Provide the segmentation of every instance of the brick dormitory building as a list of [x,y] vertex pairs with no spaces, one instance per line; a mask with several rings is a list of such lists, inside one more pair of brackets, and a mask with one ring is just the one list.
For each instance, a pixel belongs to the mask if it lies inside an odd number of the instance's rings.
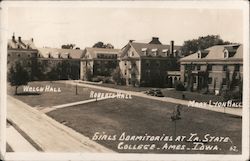
[[181,59],[180,58],[181,68],[181,81],[183,82],[187,89],[192,90],[207,90],[210,92],[214,93],[226,90],[238,90],[242,84],[243,76],[243,45],[239,44],[232,44],[230,45],[217,45],[195,53]]
[[80,59],[83,53],[83,50],[75,49],[69,49],[47,48],[38,48],[35,46],[33,38],[29,40],[24,40],[19,36],[17,40],[13,34],[12,39],[8,40],[7,71],[18,62],[30,73],[30,80],[45,80],[49,79],[48,75],[52,70],[56,70],[55,72],[61,71],[61,74],[57,73],[54,73],[54,75],[58,74],[60,76],[53,79],[80,79]]
[[179,58],[180,52],[180,46],[175,46],[173,41],[171,41],[170,45],[165,45],[161,43],[157,37],[153,37],[149,43],[143,43],[131,41],[125,46],[122,48],[119,65],[121,70],[122,75],[126,82],[126,85],[143,86],[160,86],[162,87],[167,86],[171,87],[175,81],[180,79],[179,66],[177,61],[180,57]]
[[116,68],[120,69],[122,79],[126,85],[138,86],[163,87],[174,87],[175,81],[182,81],[187,90],[196,91],[206,91],[212,93],[219,92],[225,90],[236,90],[242,87],[243,73],[243,44],[217,45],[204,50],[200,50],[195,53],[185,57],[181,56],[181,46],[175,46],[172,40],[169,45],[162,44],[157,37],[153,37],[149,43],[145,43],[130,41],[121,49],[91,48],[88,47],[83,50],[77,49],[42,48],[37,48],[34,43],[34,39],[24,40],[20,37],[16,39],[14,35],[8,41],[8,48],[7,65],[8,69],[18,61],[30,74],[32,80],[48,80],[48,74],[54,71],[54,75],[60,75],[54,79],[75,79],[86,80],[86,73],[89,71],[93,78],[97,76],[110,77],[112,73]]

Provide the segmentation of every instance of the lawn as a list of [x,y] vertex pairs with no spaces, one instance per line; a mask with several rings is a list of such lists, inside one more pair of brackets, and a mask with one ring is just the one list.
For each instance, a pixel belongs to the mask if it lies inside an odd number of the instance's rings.
[[35,82],[29,82],[28,86],[37,87],[44,87],[48,85],[57,89],[60,88],[62,92],[24,92],[23,88],[25,87],[21,86],[18,89],[18,95],[14,95],[15,88],[10,86],[8,86],[8,94],[24,102],[33,107],[48,107],[56,105],[60,105],[62,104],[80,101],[91,99],[90,96],[90,92],[92,89],[87,88],[78,86],[77,89],[77,96],[76,93],[76,86],[57,82],[51,82],[45,81],[41,82],[37,82],[33,81]]
[[[178,99],[183,99],[183,94],[185,95],[185,99],[188,100],[194,100],[198,102],[209,102],[210,100],[215,102],[218,101],[223,101],[223,97],[221,96],[217,96],[209,94],[202,94],[197,92],[183,91],[177,91],[173,88],[159,88],[162,92],[165,97],[177,98]],[[97,86],[100,86],[112,88],[124,90],[131,91],[139,92],[146,91],[152,88],[152,87],[139,87],[127,86],[119,85],[104,83],[102,84],[97,84]]]
[[[194,108],[183,106],[181,109],[181,115],[182,119],[176,122],[176,135],[174,131],[175,123],[170,119],[174,109],[175,104],[158,101],[137,97],[134,97],[130,100],[118,99],[110,99],[102,101],[65,108],[60,109],[46,113],[59,122],[61,122],[88,137],[92,139],[95,133],[98,132],[102,134],[110,135],[111,140],[100,138],[97,142],[115,151],[123,153],[129,152],[136,153],[184,153],[229,154],[237,154],[241,153],[241,132],[242,128],[241,118],[226,114],[220,113]],[[211,150],[202,151],[185,149],[183,150],[161,149],[162,146],[166,143],[175,145],[180,144],[184,145],[190,148],[194,146],[194,142],[182,141],[181,142],[175,141],[123,141],[127,144],[155,144],[159,149],[149,150],[124,150],[118,149],[118,144],[120,143],[119,138],[124,131],[128,135],[146,135],[157,136],[168,135],[173,137],[176,136],[190,136],[190,133],[196,133],[202,138],[206,133],[215,136],[229,136],[234,145],[238,148],[238,152],[229,151],[229,149],[232,144],[230,142],[222,143],[213,143],[215,142],[205,143],[205,145],[217,145],[220,149],[215,151]]]

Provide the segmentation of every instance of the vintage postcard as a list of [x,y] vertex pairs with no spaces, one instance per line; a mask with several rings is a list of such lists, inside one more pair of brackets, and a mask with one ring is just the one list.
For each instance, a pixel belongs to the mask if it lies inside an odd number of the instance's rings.
[[3,160],[202,160],[249,160],[249,20],[249,3],[242,1],[176,1],[115,1],[25,1],[21,2],[9,1],[2,1],[1,6],[1,84],[1,156]]

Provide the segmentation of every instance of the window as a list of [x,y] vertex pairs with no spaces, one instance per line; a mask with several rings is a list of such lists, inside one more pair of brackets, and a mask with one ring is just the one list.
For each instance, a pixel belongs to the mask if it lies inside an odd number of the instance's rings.
[[18,54],[18,57],[20,57],[20,54]]
[[124,63],[125,67],[127,64],[126,60]]
[[197,65],[197,70],[200,70],[201,68],[201,66],[199,65]]
[[29,57],[30,57],[29,53],[28,56]]
[[141,50],[144,56],[147,56],[147,48],[142,48]]
[[158,51],[159,50],[155,49],[150,50],[152,51],[153,56],[157,56],[158,55]]
[[227,80],[228,79],[224,78],[222,80],[222,85],[226,85],[227,84]]
[[227,71],[227,65],[223,65],[223,71]]
[[184,82],[187,82],[187,76],[184,76]]
[[234,68],[235,71],[240,71],[240,65],[238,64],[236,64]]
[[198,51],[197,53],[199,60],[201,57],[201,51]]
[[210,76],[208,79],[208,84],[212,84],[212,78]]
[[196,76],[194,76],[193,79],[193,83],[196,83],[197,81]]
[[164,56],[168,56],[168,49],[163,49],[162,52],[164,55]]
[[207,70],[210,71],[212,70],[212,64],[208,64],[207,66]]
[[160,62],[158,60],[156,63],[157,68],[158,67],[160,66]]
[[124,75],[127,75],[127,73],[125,69],[124,71]]
[[224,52],[224,58],[228,58],[229,57],[229,53],[228,50],[225,49]]
[[8,54],[8,57],[10,57],[10,54]]

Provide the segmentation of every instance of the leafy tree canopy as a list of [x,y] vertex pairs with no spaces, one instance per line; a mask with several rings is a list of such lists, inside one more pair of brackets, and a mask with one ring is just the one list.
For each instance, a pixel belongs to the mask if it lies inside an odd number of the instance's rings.
[[222,40],[219,35],[208,35],[204,37],[200,37],[197,39],[190,40],[184,41],[184,43],[181,49],[181,50],[185,57],[186,56],[187,56],[198,51],[199,50],[203,50],[212,46],[217,45],[223,45],[230,44],[230,42]]
[[102,42],[100,41],[98,42],[93,45],[93,48],[107,48],[112,49],[115,47],[113,45],[109,43],[105,44]]
[[17,88],[22,85],[27,85],[30,79],[30,77],[28,71],[18,62],[17,62],[13,65],[12,65],[8,73],[8,81],[9,81],[11,86],[15,86],[16,87],[15,94],[17,94]]
[[[64,49],[74,49],[75,45],[76,44],[64,44],[66,45],[62,45],[61,48]],[[76,49],[81,49],[78,47],[76,47]]]

